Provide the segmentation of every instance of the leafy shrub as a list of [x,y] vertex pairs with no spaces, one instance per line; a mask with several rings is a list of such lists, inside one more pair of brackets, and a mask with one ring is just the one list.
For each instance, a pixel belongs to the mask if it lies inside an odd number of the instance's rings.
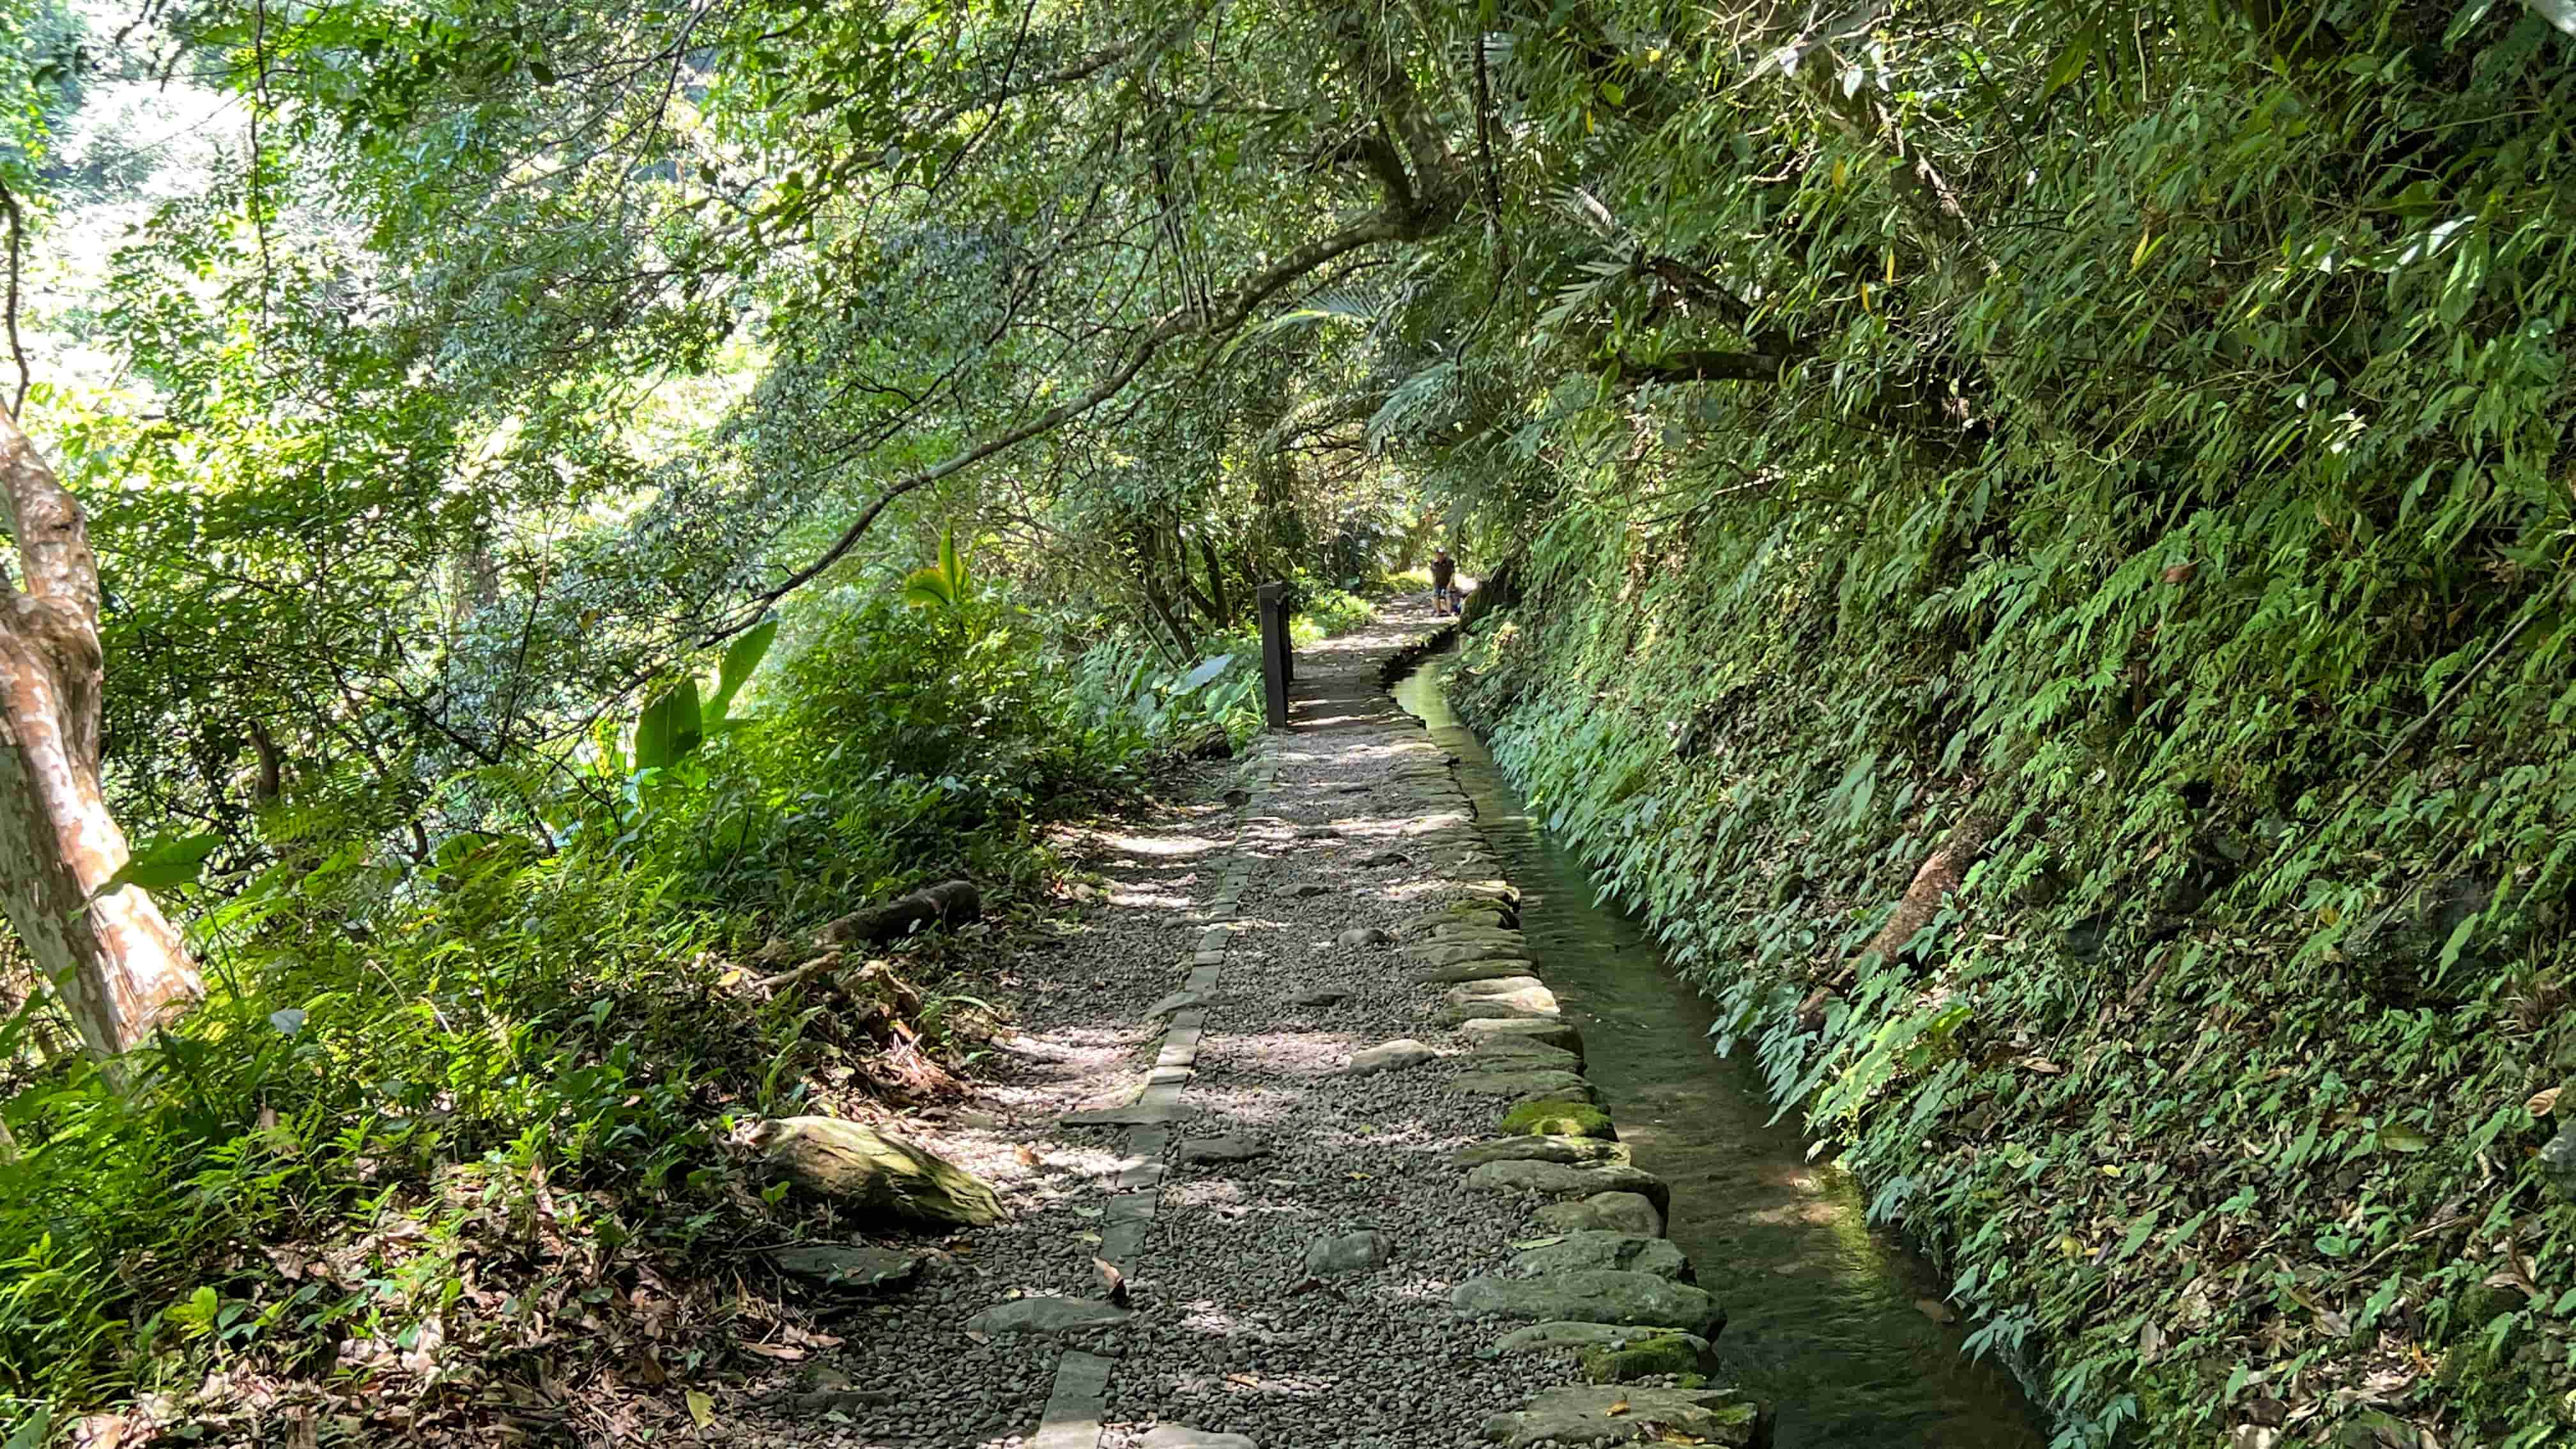
[[[824,1066],[865,1067],[874,1045],[791,997],[767,1003],[723,989],[732,965],[769,935],[933,876],[965,872],[1003,895],[1034,889],[1053,866],[1037,827],[1051,814],[1114,803],[1140,749],[1239,706],[1242,668],[1168,672],[1112,701],[1086,688],[1104,669],[1050,653],[1035,621],[999,603],[926,610],[848,589],[791,608],[775,653],[722,727],[636,771],[612,737],[583,751],[584,768],[485,768],[450,784],[463,795],[536,801],[542,835],[462,831],[416,864],[289,801],[269,818],[279,862],[228,894],[199,925],[216,994],[158,1044],[125,1063],[125,1087],[67,1060],[0,1105],[14,1150],[0,1154],[0,1400],[72,1408],[158,1385],[192,1386],[208,1361],[426,1387],[441,1350],[506,1359],[547,1294],[647,1294],[651,1264],[757,1232],[765,1204],[735,1184],[721,1145],[733,1118],[804,1107]],[[31,1017],[22,1011],[0,1040],[9,1055]]]

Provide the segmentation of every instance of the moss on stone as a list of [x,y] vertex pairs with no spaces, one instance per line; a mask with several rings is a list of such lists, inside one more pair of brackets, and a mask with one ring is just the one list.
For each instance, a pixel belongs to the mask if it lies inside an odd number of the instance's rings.
[[1659,1335],[1630,1343],[1623,1347],[1600,1346],[1583,1350],[1577,1360],[1586,1380],[1598,1384],[1629,1382],[1655,1375],[1683,1375],[1696,1377],[1698,1354],[1688,1339],[1678,1335]]
[[1599,1107],[1583,1103],[1553,1102],[1530,1102],[1513,1107],[1502,1119],[1501,1129],[1505,1134],[1586,1137],[1613,1139],[1618,1135],[1611,1120]]

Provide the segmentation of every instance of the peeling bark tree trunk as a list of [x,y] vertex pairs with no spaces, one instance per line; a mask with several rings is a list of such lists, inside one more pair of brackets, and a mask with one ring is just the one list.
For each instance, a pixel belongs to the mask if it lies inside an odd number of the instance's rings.
[[1864,948],[1863,956],[1874,954],[1890,960],[1936,915],[1943,900],[1958,888],[1967,870],[1981,857],[1996,824],[1993,816],[1974,810],[1952,827],[1939,846],[1926,858],[1889,919]]
[[0,502],[15,542],[21,577],[16,588],[0,587],[0,907],[92,1051],[109,1056],[134,1046],[202,993],[202,982],[177,933],[146,892],[128,886],[92,901],[92,894],[128,860],[128,844],[107,810],[100,786],[100,731],[104,670],[98,631],[100,588],[82,512],[5,410],[0,410]]
[[1798,1029],[1812,1031],[1822,1025],[1831,1002],[1855,979],[1858,964],[1873,957],[1890,961],[1936,914],[1945,898],[1958,889],[1966,873],[1982,856],[1999,821],[1993,813],[1973,809],[1950,830],[1936,849],[1925,859],[1889,918],[1858,955],[1801,1001],[1795,1012]]

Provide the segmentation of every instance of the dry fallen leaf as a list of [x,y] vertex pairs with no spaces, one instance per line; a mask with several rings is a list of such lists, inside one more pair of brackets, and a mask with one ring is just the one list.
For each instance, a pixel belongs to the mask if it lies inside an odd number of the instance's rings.
[[684,1396],[689,1414],[696,1427],[704,1430],[713,1423],[713,1400],[707,1393],[697,1390],[688,1390]]
[[2136,1339],[2136,1348],[2141,1360],[2151,1363],[2161,1354],[2166,1342],[2166,1336],[2160,1325],[2151,1317],[2141,1322]]
[[2564,1087],[2552,1087],[2532,1095],[2525,1104],[2528,1111],[2535,1116],[2547,1116],[2553,1114]]
[[746,1351],[763,1357],[785,1361],[797,1361],[806,1356],[804,1350],[790,1345],[753,1343],[742,1343],[741,1347]]

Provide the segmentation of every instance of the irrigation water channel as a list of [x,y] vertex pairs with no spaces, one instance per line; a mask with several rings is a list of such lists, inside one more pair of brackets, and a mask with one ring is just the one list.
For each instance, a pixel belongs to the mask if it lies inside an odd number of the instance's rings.
[[1921,1305],[1939,1305],[1947,1285],[1929,1263],[1867,1223],[1864,1198],[1848,1174],[1811,1162],[1795,1122],[1774,1123],[1761,1079],[1749,1062],[1715,1057],[1707,1035],[1714,1016],[1708,1003],[1667,968],[1653,940],[1631,919],[1594,903],[1596,889],[1583,862],[1548,834],[1448,703],[1433,662],[1399,682],[1394,696],[1458,761],[1455,773],[1477,808],[1479,829],[1523,895],[1521,924],[1546,980],[1584,1033],[1588,1074],[1640,1167],[1665,1179],[1673,1190],[1668,1232],[1729,1314],[1717,1344],[1721,1378],[1777,1406],[1776,1449],[2036,1449],[2049,1441],[2043,1418],[2001,1366],[1962,1354],[1963,1329],[1934,1321]]

